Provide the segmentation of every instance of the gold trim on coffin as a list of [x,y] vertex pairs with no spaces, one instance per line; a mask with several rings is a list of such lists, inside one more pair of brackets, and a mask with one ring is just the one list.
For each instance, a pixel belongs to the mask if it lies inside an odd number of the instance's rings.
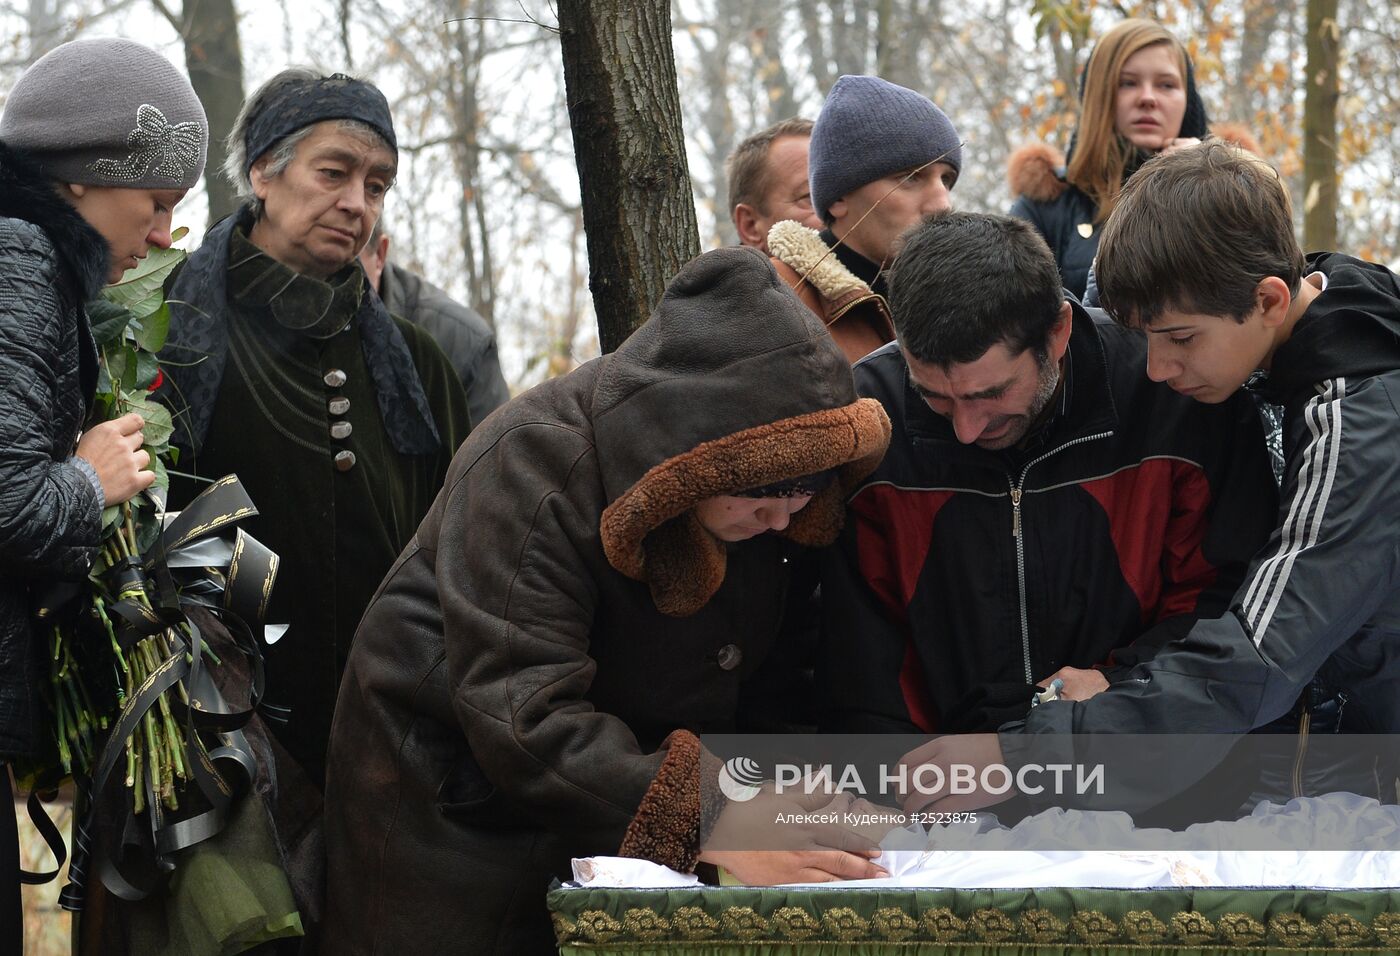
[[1369,926],[1349,914],[1329,914],[1316,924],[1297,913],[1281,913],[1270,918],[1267,926],[1247,913],[1227,913],[1213,920],[1195,911],[1173,914],[1169,926],[1150,911],[1129,911],[1120,922],[1097,910],[1079,911],[1067,922],[1047,909],[1032,909],[1015,916],[996,908],[981,909],[961,919],[948,907],[930,908],[916,917],[901,907],[883,907],[866,919],[849,907],[832,907],[818,917],[802,907],[783,906],[766,918],[750,907],[728,906],[716,916],[699,907],[684,905],[668,916],[649,907],[629,907],[620,920],[604,910],[584,910],[574,920],[556,912],[553,917],[558,944],[584,948],[631,942],[759,942],[825,944],[856,942],[1014,944],[1060,944],[1072,947],[1094,947],[1112,943],[1141,946],[1218,944],[1240,950],[1317,949],[1336,951],[1393,951],[1400,942],[1400,913],[1379,913]]

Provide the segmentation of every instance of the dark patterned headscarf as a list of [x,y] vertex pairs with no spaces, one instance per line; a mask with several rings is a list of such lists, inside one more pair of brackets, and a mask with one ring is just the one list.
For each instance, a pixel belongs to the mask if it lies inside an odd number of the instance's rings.
[[362,122],[376,131],[397,155],[397,143],[392,118],[387,100],[378,88],[368,83],[338,73],[328,77],[293,81],[273,91],[250,119],[245,137],[245,174],[257,160],[284,138],[306,127],[325,120],[348,119]]
[[756,498],[785,498],[814,495],[828,487],[836,479],[836,471],[832,469],[735,492],[735,497]]

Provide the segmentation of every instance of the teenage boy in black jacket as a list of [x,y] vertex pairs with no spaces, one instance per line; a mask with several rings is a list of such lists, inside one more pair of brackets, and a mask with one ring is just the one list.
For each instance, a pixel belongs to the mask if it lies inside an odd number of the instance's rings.
[[[1275,530],[1223,614],[1199,620],[1187,633],[1102,693],[1078,702],[1050,702],[998,734],[939,740],[906,758],[909,762],[1020,764],[1030,749],[1072,748],[1080,759],[1091,760],[1097,732],[1237,734],[1265,725],[1286,711],[1315,675],[1346,693],[1343,732],[1400,732],[1400,353],[1400,282],[1384,267],[1331,252],[1304,257],[1295,240],[1289,197],[1276,172],[1260,159],[1222,144],[1209,144],[1148,162],[1130,182],[1105,230],[1097,263],[1103,303],[1119,323],[1148,332],[1147,376],[1209,406],[1232,400],[1256,369],[1268,373],[1259,389],[1285,409],[1283,497]],[[937,807],[989,805],[1005,797],[978,793],[933,797]],[[1130,786],[1117,791],[1127,806],[1141,790]],[[1181,788],[1189,776],[1144,785]]]
[[1214,407],[1201,406],[1142,376],[1146,337],[1095,318],[1064,295],[1053,256],[1031,225],[1008,217],[950,212],[930,219],[908,235],[894,266],[890,297],[899,340],[863,359],[853,369],[860,393],[881,400],[893,424],[892,444],[882,464],[848,500],[847,532],[823,569],[825,729],[849,732],[988,731],[1025,715],[1038,688],[1059,677],[1069,698],[1087,698],[1188,630],[1197,618],[1223,612],[1250,556],[1266,539],[1277,502],[1257,412],[1247,395]]

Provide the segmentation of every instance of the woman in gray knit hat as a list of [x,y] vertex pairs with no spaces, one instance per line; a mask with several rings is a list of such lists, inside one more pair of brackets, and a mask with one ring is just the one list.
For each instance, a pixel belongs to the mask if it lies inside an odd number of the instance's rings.
[[[162,56],[137,43],[119,38],[64,43],[33,64],[13,87],[0,116],[0,806],[9,806],[9,761],[34,753],[41,739],[37,670],[43,654],[30,624],[30,588],[38,580],[83,579],[97,551],[102,507],[128,500],[155,480],[142,445],[142,420],[134,414],[82,431],[96,389],[98,360],[83,304],[145,256],[150,245],[169,246],[172,210],[203,173],[208,138],[205,114],[187,79]],[[14,815],[0,812],[0,952],[22,952]]]

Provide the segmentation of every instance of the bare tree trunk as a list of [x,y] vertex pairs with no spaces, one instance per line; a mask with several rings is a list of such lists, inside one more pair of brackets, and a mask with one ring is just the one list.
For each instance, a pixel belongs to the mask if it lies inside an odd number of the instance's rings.
[[26,22],[28,43],[25,58],[26,64],[33,63],[62,41],[62,22],[61,12],[64,0],[28,0]]
[[918,45],[925,37],[936,36],[928,20],[928,12],[915,0],[899,3],[894,0],[879,0],[877,7],[876,71],[879,76],[896,84],[929,93],[930,76],[917,67]]
[[1264,61],[1281,13],[1280,6],[1270,0],[1243,0],[1243,27],[1241,32],[1240,53],[1236,71],[1228,88],[1229,115],[1225,119],[1248,122],[1254,118],[1256,97],[1254,86],[1256,75]]
[[830,0],[832,15],[832,51],[835,58],[838,75],[855,75],[867,73],[871,63],[871,29],[872,3],[868,0]]
[[[1287,51],[1284,62],[1291,65],[1297,63],[1301,58],[1299,50],[1300,41],[1306,49],[1306,39],[1303,35],[1306,27],[1306,4],[1294,3],[1288,8],[1284,33]],[[1298,100],[1299,82],[1306,83],[1306,70],[1286,69],[1284,87],[1278,91],[1276,103],[1280,114],[1296,120],[1301,127],[1301,116],[1294,105]],[[1302,164],[1298,162],[1288,180],[1290,196],[1302,196],[1304,176]],[[1295,216],[1301,224],[1301,211],[1295,202]]]
[[170,19],[183,38],[187,68],[192,86],[204,107],[209,123],[209,144],[205,178],[209,209],[208,220],[211,225],[234,211],[238,202],[235,189],[223,175],[222,169],[227,155],[225,140],[233,126],[244,99],[243,67],[234,0],[185,0],[178,18],[174,18],[160,0],[156,0],[155,6]]
[[481,262],[470,291],[472,307],[494,328],[494,266],[485,213],[485,198],[481,183],[481,154],[479,139],[481,115],[477,82],[480,75],[480,66],[485,54],[484,18],[474,21],[475,43],[468,41],[466,24],[459,24],[458,48],[467,80],[464,84],[465,93],[460,118],[459,140],[466,150],[474,218],[480,243]]
[[483,0],[450,0],[443,8],[451,21],[448,25],[450,61],[453,65],[444,84],[453,126],[452,149],[454,168],[459,178],[458,207],[459,242],[463,253],[469,286],[469,305],[494,327],[494,266],[485,225],[484,200],[481,187],[479,129],[481,118],[477,84],[485,45],[482,19],[468,20],[469,14],[484,18],[492,12]]
[[725,162],[735,143],[735,118],[729,101],[734,79],[729,67],[732,49],[745,45],[749,28],[743,0],[717,0],[711,20],[713,41],[707,49],[697,38],[695,45],[699,53],[699,70],[705,89],[704,107],[700,111],[701,124],[708,143],[706,163],[711,173],[707,182],[699,178],[695,184],[702,190],[701,200],[708,200],[715,211],[716,237],[720,244],[731,244],[737,241],[727,202],[728,189]]
[[579,241],[583,236],[583,225],[582,212],[574,214],[569,251],[569,279],[567,307],[558,332],[551,344],[547,370],[548,377],[552,378],[569,372],[575,365],[573,354],[573,344],[581,320],[583,309],[580,293],[584,283],[583,270],[580,265]]
[[281,11],[283,28],[282,47],[283,56],[286,62],[291,63],[296,62],[292,42],[294,34],[293,22],[290,11],[289,0],[279,0],[279,6]]
[[474,293],[479,284],[476,248],[472,230],[472,198],[477,186],[471,155],[475,136],[469,136],[462,123],[473,121],[473,114],[467,104],[472,97],[474,63],[462,58],[460,29],[466,10],[465,0],[443,5],[444,12],[451,18],[446,28],[452,37],[448,42],[450,63],[454,65],[445,78],[444,89],[454,133],[451,142],[451,153],[458,180],[457,198],[458,239],[463,254],[470,295]]
[[1307,0],[1307,59],[1303,122],[1304,142],[1304,196],[1303,237],[1305,247],[1310,250],[1331,250],[1336,248],[1338,187],[1337,128],[1336,114],[1339,95],[1339,61],[1340,31],[1337,20],[1338,0]]
[[852,53],[851,49],[850,26],[846,16],[847,0],[825,0],[825,5],[828,9],[830,20],[830,53],[835,72],[835,78],[852,72],[846,65]]
[[898,29],[894,23],[894,0],[876,0],[876,74],[889,80],[893,71],[894,47],[897,41]]
[[828,93],[835,80],[827,54],[826,37],[821,22],[818,0],[798,0],[799,11],[810,62],[810,71],[823,97]]
[[[768,108],[767,119],[769,124],[797,116],[799,108],[783,58],[781,41],[783,34],[783,15],[781,7],[763,9],[766,19],[755,27],[761,31],[761,45],[762,63],[756,65],[767,96]],[[755,7],[756,13],[762,8]]]
[[603,352],[612,351],[645,320],[675,272],[699,251],[698,232],[685,148],[671,37],[669,0],[563,0],[558,9],[567,97],[579,176],[589,259],[589,285],[593,294]]
[[1077,70],[1079,43],[1073,34],[1064,30],[1053,19],[1048,26],[1047,33],[1055,59],[1056,77],[1063,84],[1064,92],[1061,97],[1065,110],[1079,112]]
[[353,54],[350,36],[351,17],[350,0],[339,0],[338,17],[341,44],[347,70],[353,70]]

